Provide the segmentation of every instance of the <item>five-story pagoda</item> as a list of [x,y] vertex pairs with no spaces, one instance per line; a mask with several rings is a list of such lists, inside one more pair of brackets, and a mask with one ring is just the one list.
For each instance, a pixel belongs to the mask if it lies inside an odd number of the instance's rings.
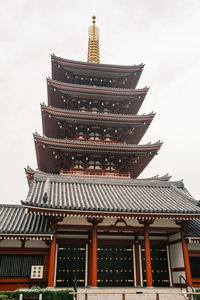
[[93,18],[93,24],[89,29],[88,63],[81,63],[67,60],[52,55],[52,79],[47,78],[48,96],[48,106],[42,104],[43,137],[34,133],[35,145],[39,170],[48,173],[69,175],[129,177],[137,178],[160,148],[161,143],[138,145],[154,117],[153,113],[146,115],[137,115],[149,88],[136,89],[137,84],[144,66],[140,65],[134,66],[112,66],[99,64],[98,29],[95,25],[95,18]]

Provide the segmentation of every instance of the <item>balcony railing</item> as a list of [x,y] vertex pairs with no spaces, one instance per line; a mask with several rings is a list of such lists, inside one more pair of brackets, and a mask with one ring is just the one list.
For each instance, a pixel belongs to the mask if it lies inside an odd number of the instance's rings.
[[116,171],[106,170],[99,170],[95,169],[87,170],[75,169],[69,170],[61,169],[60,174],[60,175],[73,176],[71,175],[78,176],[76,175],[89,176],[97,176],[114,177],[118,177],[123,178],[121,177],[129,178],[131,177],[131,173],[129,172],[119,172],[115,170]]

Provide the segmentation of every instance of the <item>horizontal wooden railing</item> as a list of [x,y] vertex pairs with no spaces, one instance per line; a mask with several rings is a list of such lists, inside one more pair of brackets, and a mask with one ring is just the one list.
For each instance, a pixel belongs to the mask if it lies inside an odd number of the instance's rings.
[[93,291],[95,292],[74,292],[69,294],[73,294],[76,299],[78,295],[82,295],[86,296],[83,298],[86,300],[88,300],[89,297],[92,300],[92,299],[93,298],[88,296],[97,295],[121,295],[121,299],[124,300],[126,300],[126,295],[155,295],[155,299],[158,300],[160,299],[160,295],[183,295],[188,296],[188,298],[189,300],[193,298],[192,297],[196,295],[200,295],[200,293],[192,292],[170,292],[150,291],[143,291],[125,292],[97,292]]
[[81,169],[67,170],[63,169],[60,171],[60,175],[75,175],[92,176],[97,176],[114,177],[123,177],[130,178],[131,174],[130,172],[123,172],[109,171],[104,171],[95,169],[91,170],[79,170]]

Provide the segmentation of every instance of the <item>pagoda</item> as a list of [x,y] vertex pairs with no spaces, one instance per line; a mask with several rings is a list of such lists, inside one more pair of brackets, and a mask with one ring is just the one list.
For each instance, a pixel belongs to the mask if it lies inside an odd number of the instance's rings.
[[137,115],[149,88],[137,89],[136,87],[144,66],[143,64],[131,66],[112,66],[99,64],[99,32],[93,18],[93,24],[89,29],[88,63],[83,63],[66,60],[52,55],[52,79],[47,78],[48,100],[48,106],[41,104],[43,131],[43,136],[34,133],[34,138],[39,171],[50,173],[64,175],[102,176],[132,178],[137,178],[152,159],[157,153],[161,146],[160,142],[143,145],[139,144],[154,117],[155,113]]
[[[200,270],[196,267],[200,261],[200,203],[189,194],[182,181],[171,181],[169,174],[139,180],[138,177],[158,152],[162,144],[161,142],[142,144],[141,140],[155,116],[153,112],[146,114],[139,114],[140,108],[148,92],[148,88],[137,89],[137,85],[144,67],[143,64],[129,66],[100,64],[99,45],[99,32],[93,16],[93,24],[89,27],[88,62],[74,61],[51,55],[52,71],[52,78],[47,78],[48,105],[41,104],[43,135],[34,134],[34,140],[38,167],[37,171],[27,166],[25,170],[29,186],[27,197],[20,206],[4,205],[0,206],[0,289],[12,289],[40,284],[44,287],[72,287],[77,279],[78,287],[145,287],[175,287],[179,285],[179,277],[183,276],[192,286],[200,286]],[[38,265],[44,269],[42,280],[31,281],[29,277],[31,265]],[[26,266],[25,270],[20,266]]]

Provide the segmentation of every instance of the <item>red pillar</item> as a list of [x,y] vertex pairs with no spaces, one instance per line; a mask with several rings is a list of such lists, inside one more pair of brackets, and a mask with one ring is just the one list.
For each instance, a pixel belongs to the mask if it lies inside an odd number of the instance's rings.
[[91,286],[93,287],[97,287],[97,226],[95,225],[93,225],[92,230],[92,245],[91,254],[92,258],[91,269]]
[[185,238],[185,232],[183,231],[181,231],[181,237],[183,253],[185,267],[186,279],[188,283],[192,286],[192,281],[190,265],[189,258],[188,250],[187,245]]
[[145,250],[145,254],[146,270],[146,275],[147,283],[147,287],[152,287],[152,277],[151,260],[150,248],[149,233],[149,226],[145,226],[144,234]]
[[56,236],[54,236],[52,241],[51,244],[50,250],[49,265],[48,282],[48,287],[53,287],[54,285],[54,279],[55,265],[56,249]]

